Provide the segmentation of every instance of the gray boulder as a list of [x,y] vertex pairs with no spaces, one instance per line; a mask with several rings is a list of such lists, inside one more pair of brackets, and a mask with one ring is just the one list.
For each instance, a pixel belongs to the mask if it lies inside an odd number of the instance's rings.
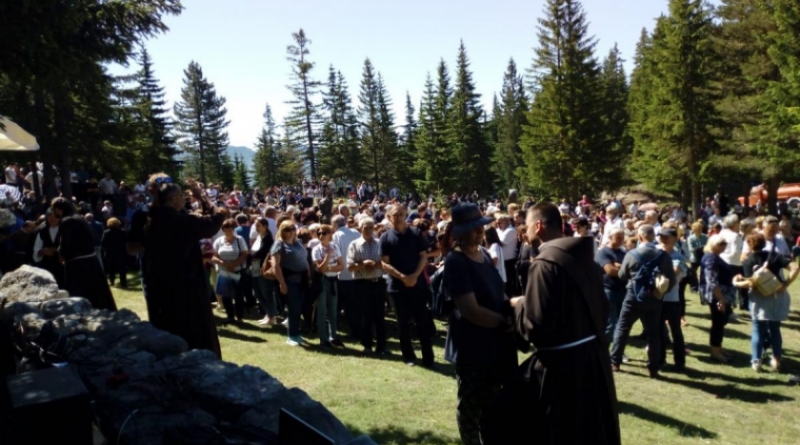
[[3,276],[0,280],[0,299],[6,299],[10,302],[18,302],[45,301],[68,297],[67,291],[60,291],[52,274],[46,270],[31,266],[23,265],[22,267]]

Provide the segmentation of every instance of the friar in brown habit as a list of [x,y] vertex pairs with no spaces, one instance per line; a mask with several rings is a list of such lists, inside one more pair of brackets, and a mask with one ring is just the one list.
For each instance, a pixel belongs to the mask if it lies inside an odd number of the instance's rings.
[[531,264],[525,296],[512,298],[517,333],[534,347],[535,353],[521,365],[519,377],[509,384],[493,406],[506,422],[495,422],[493,444],[616,445],[621,444],[617,401],[607,345],[603,336],[608,311],[603,289],[602,273],[593,258],[593,239],[585,237],[563,237],[559,210],[552,203],[542,203],[531,208],[526,216],[529,239],[537,237],[543,241],[539,254]]

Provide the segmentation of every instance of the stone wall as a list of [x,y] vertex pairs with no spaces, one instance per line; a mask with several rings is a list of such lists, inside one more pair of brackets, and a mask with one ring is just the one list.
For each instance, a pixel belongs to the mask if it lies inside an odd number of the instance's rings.
[[288,388],[261,369],[250,366],[239,366],[219,360],[210,351],[188,350],[185,340],[153,327],[150,323],[141,321],[135,313],[125,309],[114,312],[93,309],[86,299],[70,296],[58,289],[51,274],[41,269],[25,266],[0,279],[0,297],[3,301],[2,319],[17,341],[33,342],[47,352],[38,354],[50,363],[67,363],[76,369],[92,395],[92,406],[96,424],[109,443],[142,445],[224,443],[275,444],[280,409],[285,408],[333,439],[339,444],[372,442],[364,438],[355,439],[345,426],[322,405],[297,388]]

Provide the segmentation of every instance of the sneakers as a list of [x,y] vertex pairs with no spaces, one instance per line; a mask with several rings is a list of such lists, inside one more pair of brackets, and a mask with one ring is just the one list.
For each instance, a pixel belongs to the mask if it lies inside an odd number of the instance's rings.
[[260,320],[257,321],[257,324],[260,325],[266,325],[270,324],[271,320],[272,319],[268,316],[266,316]]
[[289,322],[287,317],[287,319],[284,320],[281,324],[284,326],[288,327]]
[[762,369],[760,361],[753,361],[751,366],[754,372],[759,373],[763,370]]
[[287,345],[292,346],[298,346],[304,343],[303,339],[299,337],[289,337],[286,342]]
[[774,372],[780,373],[781,368],[780,359],[778,358],[773,357],[770,362],[770,366],[772,367]]
[[630,358],[624,355],[622,357],[622,363],[628,363],[630,362]]

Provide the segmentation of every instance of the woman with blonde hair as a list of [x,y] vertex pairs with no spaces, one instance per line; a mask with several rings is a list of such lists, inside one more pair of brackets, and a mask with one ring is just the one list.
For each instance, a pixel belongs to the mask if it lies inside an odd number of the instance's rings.
[[700,292],[710,309],[712,324],[710,332],[711,359],[721,362],[728,362],[730,359],[723,349],[722,344],[724,336],[724,328],[732,311],[731,305],[735,300],[735,289],[733,285],[733,274],[730,267],[720,256],[727,246],[727,241],[719,234],[710,236],[704,250],[704,254],[701,260]]
[[288,338],[286,343],[291,346],[298,346],[304,342],[300,335],[300,315],[301,317],[304,283],[308,283],[309,266],[307,258],[307,252],[297,235],[297,228],[292,220],[287,220],[281,223],[278,232],[278,239],[273,245],[271,252],[274,269],[280,292],[285,298],[289,313],[288,324]]
[[101,240],[101,256],[106,274],[109,280],[110,286],[114,285],[116,275],[119,275],[120,288],[127,288],[127,263],[128,257],[126,249],[127,233],[122,229],[122,225],[119,219],[113,217],[108,219],[106,223],[107,228],[103,233]]

